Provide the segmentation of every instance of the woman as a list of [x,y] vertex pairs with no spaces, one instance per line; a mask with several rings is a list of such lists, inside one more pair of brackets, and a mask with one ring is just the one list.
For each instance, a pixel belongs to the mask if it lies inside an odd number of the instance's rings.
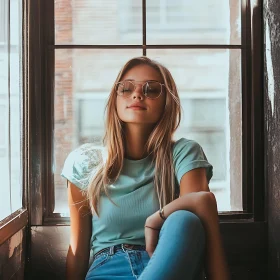
[[[99,149],[91,144],[85,144],[72,152],[66,159],[62,174],[68,181],[68,195],[71,223],[71,237],[67,260],[67,279],[139,279],[156,280],[179,279],[198,279],[204,268],[208,279],[223,280],[229,279],[227,266],[222,245],[215,197],[209,190],[208,184],[212,176],[212,166],[208,162],[200,145],[194,141],[183,138],[177,141],[172,140],[175,131],[179,125],[181,116],[180,103],[176,86],[171,74],[163,65],[146,57],[130,59],[121,70],[111,91],[107,105],[106,131],[103,142],[105,149]],[[88,270],[90,250],[92,250],[93,262]]]

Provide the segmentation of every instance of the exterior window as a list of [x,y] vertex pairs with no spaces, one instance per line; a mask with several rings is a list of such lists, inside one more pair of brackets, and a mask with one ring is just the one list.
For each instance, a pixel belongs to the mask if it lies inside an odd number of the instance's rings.
[[0,126],[1,130],[0,137],[0,166],[1,174],[0,203],[0,221],[22,207],[22,173],[21,150],[21,136],[22,112],[21,108],[22,90],[22,78],[21,74],[22,66],[22,28],[21,1],[17,0],[2,0],[0,4],[0,86]]
[[[116,47],[112,49],[101,48],[83,49],[64,47],[55,48],[55,82],[54,153],[55,213],[67,213],[68,209],[65,180],[59,176],[65,159],[71,150],[86,142],[101,143],[104,130],[104,115],[105,103],[120,67],[129,59],[143,54],[142,38],[144,34],[147,41],[146,55],[166,65],[173,75],[179,91],[183,110],[183,118],[174,139],[186,138],[195,140],[202,146],[209,161],[214,167],[214,175],[210,183],[210,188],[216,195],[219,211],[242,211],[242,114],[241,41],[241,1],[207,0],[186,1],[156,0],[146,1],[146,29],[145,35],[142,26],[142,1],[103,1],[101,6],[98,1],[72,1],[72,6],[65,0],[56,0],[55,5],[55,45],[110,45]],[[121,49],[122,44],[142,45],[142,48]],[[198,45],[191,49],[189,45]],[[179,48],[175,47],[184,44]]]
[[[146,4],[147,43],[148,44],[217,44],[241,44],[241,34],[240,1],[204,0],[191,1],[177,0],[148,0]],[[119,19],[119,30],[122,40],[132,42],[135,37],[142,32],[142,1],[135,1],[125,0],[120,2]],[[235,17],[230,19],[230,15]]]

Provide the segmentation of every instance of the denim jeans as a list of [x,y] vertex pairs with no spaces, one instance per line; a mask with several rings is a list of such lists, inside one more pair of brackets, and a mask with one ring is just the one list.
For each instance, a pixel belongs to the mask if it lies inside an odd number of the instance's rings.
[[151,258],[145,250],[139,250],[127,249],[119,246],[116,250],[112,247],[96,256],[92,263],[86,276],[86,280],[111,280],[115,279],[130,280],[134,279],[145,280],[192,280],[202,279],[203,264],[205,249],[205,232],[200,220],[195,214],[185,210],[178,210],[169,215],[162,227],[159,236],[158,244]]

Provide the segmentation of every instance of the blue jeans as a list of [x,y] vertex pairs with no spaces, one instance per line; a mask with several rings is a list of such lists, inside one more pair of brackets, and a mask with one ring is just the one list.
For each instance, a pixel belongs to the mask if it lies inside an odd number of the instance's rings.
[[160,231],[158,244],[151,258],[145,250],[137,250],[121,248],[121,250],[119,245],[117,250],[112,250],[114,246],[98,255],[93,261],[86,276],[86,280],[108,280],[115,279],[130,280],[134,279],[145,280],[181,280],[202,279],[203,264],[205,248],[205,232],[200,220],[195,214],[185,210],[179,210],[168,216]]

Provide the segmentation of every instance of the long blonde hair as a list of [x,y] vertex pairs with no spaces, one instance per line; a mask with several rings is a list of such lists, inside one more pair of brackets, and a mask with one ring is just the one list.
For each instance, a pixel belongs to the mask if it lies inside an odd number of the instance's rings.
[[152,157],[155,167],[154,185],[159,201],[161,207],[174,200],[175,194],[174,168],[173,164],[172,147],[174,143],[172,139],[174,133],[180,124],[181,116],[181,107],[176,85],[172,76],[168,69],[156,61],[152,60],[147,57],[136,57],[127,62],[120,71],[112,88],[106,107],[106,111],[105,134],[103,140],[103,145],[106,147],[107,157],[106,161],[102,162],[87,188],[87,196],[92,213],[99,215],[99,209],[100,197],[103,193],[108,196],[111,201],[109,192],[107,187],[118,179],[122,169],[124,160],[124,139],[123,124],[118,116],[116,106],[116,98],[115,83],[119,82],[127,71],[136,66],[142,64],[150,66],[159,72],[163,79],[166,91],[166,100],[165,109],[162,116],[151,132],[146,144],[146,150]]

